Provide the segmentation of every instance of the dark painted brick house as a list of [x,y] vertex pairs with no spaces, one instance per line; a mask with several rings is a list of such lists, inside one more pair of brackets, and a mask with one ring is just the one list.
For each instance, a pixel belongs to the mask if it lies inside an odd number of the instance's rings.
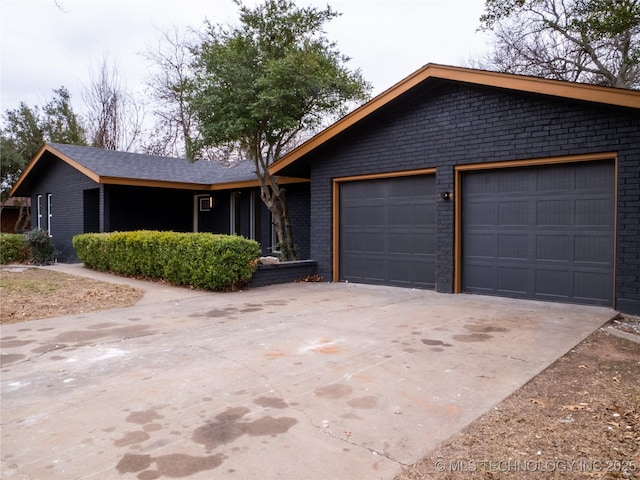
[[318,273],[333,280],[427,288],[443,292],[462,292],[611,306],[629,313],[640,314],[640,92],[428,64],[281,159],[273,168],[274,173],[311,179],[311,257],[318,262]]
[[[270,170],[286,181],[293,228],[300,258],[317,261],[317,273],[328,280],[435,289],[447,293],[471,293],[608,306],[627,313],[640,314],[640,92],[633,91],[428,64],[280,159]],[[236,232],[259,240],[266,251],[272,245],[270,218],[257,197],[257,184],[248,168],[227,169],[203,161],[187,167],[183,160],[154,158],[163,167],[156,172],[142,155],[130,166],[111,151],[114,172],[101,171],[102,166],[72,146],[48,145],[32,161],[11,194],[31,196],[33,224],[48,227],[47,195],[52,194],[54,239],[84,231],[144,228],[158,228],[191,231]],[[66,258],[73,259],[73,251],[65,250]]]
[[[257,240],[261,245],[265,254],[272,253],[275,242],[273,238],[270,214],[260,200],[258,184],[251,162],[242,162],[233,167],[203,160],[192,163],[184,159],[147,155],[60,144],[46,144],[27,167],[14,188],[11,194],[30,196],[32,201],[32,227],[48,230],[59,253],[58,260],[65,262],[78,261],[71,242],[74,235],[91,232],[128,231],[146,229],[191,232],[233,233]],[[308,255],[309,219],[308,182],[284,178],[285,187],[296,204],[291,216],[297,227],[294,236],[302,254]]]

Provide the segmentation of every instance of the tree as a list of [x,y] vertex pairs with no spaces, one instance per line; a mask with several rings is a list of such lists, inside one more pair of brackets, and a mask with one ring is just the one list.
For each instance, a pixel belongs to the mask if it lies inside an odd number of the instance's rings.
[[310,7],[298,8],[292,0],[268,0],[253,9],[243,6],[240,0],[234,0],[240,11],[240,26],[227,28],[209,24],[200,44],[194,49],[195,91],[189,100],[197,118],[200,137],[199,149],[209,147],[227,148],[254,162],[263,202],[272,214],[281,256],[287,260],[297,259],[287,208],[285,191],[270,173],[268,167],[290,149],[301,134],[316,131],[332,117],[346,113],[348,102],[366,100],[370,88],[358,71],[350,71],[345,65],[348,59],[324,36],[323,25],[338,15],[329,7],[323,10]]
[[[6,111],[3,116],[4,125],[0,132],[0,199],[3,203],[8,197],[9,192],[30,160],[35,156],[45,142],[68,143],[82,145],[86,144],[85,132],[82,126],[81,121],[75,113],[71,105],[71,96],[65,87],[54,90],[54,96],[43,108],[37,107],[31,107],[22,102],[17,109]],[[28,218],[21,207],[20,218]],[[21,225],[16,225],[16,230],[24,227]]]
[[190,66],[193,60],[190,47],[192,42],[175,28],[171,31],[161,32],[161,40],[157,48],[147,50],[144,55],[157,69],[149,82],[152,97],[156,100],[157,107],[154,113],[157,120],[152,143],[145,148],[149,153],[168,156],[183,156],[194,162],[195,158],[194,141],[195,136],[194,127],[194,114],[188,99],[194,89]]
[[83,90],[83,97],[87,112],[87,126],[91,145],[98,148],[127,151],[132,150],[142,134],[143,110],[134,97],[128,90],[119,73],[116,63],[110,64],[104,57],[96,72],[90,69],[90,85]]
[[480,17],[481,29],[493,31],[495,38],[494,49],[480,65],[500,71],[623,88],[640,88],[640,0],[486,0],[484,14]]

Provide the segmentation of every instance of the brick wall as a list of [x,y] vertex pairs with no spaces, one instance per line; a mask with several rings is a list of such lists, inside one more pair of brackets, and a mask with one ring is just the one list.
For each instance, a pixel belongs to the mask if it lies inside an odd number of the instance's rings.
[[[42,219],[41,228],[51,230],[53,243],[58,253],[57,257],[59,261],[66,262],[77,261],[77,257],[72,247],[71,240],[73,236],[84,232],[84,218],[82,214],[83,194],[84,189],[95,189],[98,184],[66,163],[49,154],[45,154],[46,156],[40,159],[39,163],[45,170],[42,175],[37,176],[41,181],[33,186],[31,223],[33,228],[37,227],[37,196],[42,194]],[[48,194],[52,195],[52,211],[51,226],[48,222],[46,200]]]
[[[421,92],[419,88],[413,89],[408,97],[378,111],[347,132],[312,154],[311,189],[311,257],[318,262],[318,274],[332,279],[332,178],[357,175],[436,167],[437,193],[453,190],[454,166],[487,162],[519,160],[603,152],[617,152],[619,161],[618,190],[616,285],[617,308],[640,314],[640,111],[483,87],[443,82],[437,89]],[[453,291],[454,263],[454,203],[439,199],[437,211],[437,235],[436,290],[443,292]]]

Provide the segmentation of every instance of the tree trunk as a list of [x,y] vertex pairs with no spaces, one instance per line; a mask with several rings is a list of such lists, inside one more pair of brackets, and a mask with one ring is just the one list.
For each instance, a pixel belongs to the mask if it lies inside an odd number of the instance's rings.
[[272,213],[276,232],[278,250],[280,259],[284,261],[292,261],[297,260],[297,254],[295,245],[293,239],[291,224],[288,212],[285,190],[280,187],[276,178],[272,177],[267,170],[261,172],[256,161],[257,173],[261,189],[261,198],[268,210]]

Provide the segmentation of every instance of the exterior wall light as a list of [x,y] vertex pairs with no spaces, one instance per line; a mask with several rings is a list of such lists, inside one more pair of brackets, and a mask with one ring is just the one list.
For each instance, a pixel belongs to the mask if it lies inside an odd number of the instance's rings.
[[442,192],[441,197],[444,200],[449,200],[453,199],[453,193],[448,191],[444,192]]

